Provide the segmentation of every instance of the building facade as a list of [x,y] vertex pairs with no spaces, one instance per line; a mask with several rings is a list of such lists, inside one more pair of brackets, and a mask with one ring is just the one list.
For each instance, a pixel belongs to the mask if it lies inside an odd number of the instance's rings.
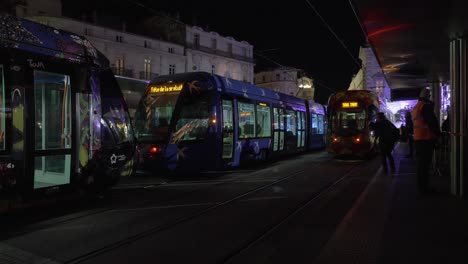
[[255,74],[255,78],[254,80],[256,85],[286,94],[299,97],[308,100],[314,100],[315,88],[312,79],[308,77],[304,76],[300,76],[302,71],[299,69],[288,67],[282,67],[274,69],[260,72]]
[[391,93],[390,88],[385,78],[384,72],[382,70],[376,56],[371,47],[361,47],[360,49],[359,58],[361,59],[362,63],[361,69],[359,71],[353,78],[348,89],[349,90],[369,90],[374,92],[378,94],[380,98],[384,98],[386,102],[390,102],[391,98]]
[[84,36],[100,51],[109,59],[112,70],[116,76],[132,115],[135,110],[148,82],[160,75],[169,75],[179,73],[201,71],[212,73],[237,80],[253,83],[254,71],[253,46],[245,41],[238,41],[231,37],[224,37],[215,32],[203,30],[199,27],[187,25],[175,18],[163,15],[157,15],[147,18],[132,32],[127,32],[125,21],[120,25],[112,24],[112,28],[100,25],[98,18],[94,16],[93,23],[86,22],[62,16],[61,0],[24,0],[15,2],[12,8],[17,16],[23,17],[54,27]]
[[187,25],[186,30],[186,44],[187,72],[202,71],[216,74],[233,79],[247,82],[253,84],[254,71],[253,46],[245,41],[237,41],[231,37],[224,37],[213,31],[209,32],[204,30],[200,27]]

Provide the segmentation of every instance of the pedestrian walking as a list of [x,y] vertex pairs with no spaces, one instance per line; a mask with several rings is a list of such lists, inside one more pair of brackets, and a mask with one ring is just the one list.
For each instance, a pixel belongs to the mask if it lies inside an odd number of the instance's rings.
[[378,139],[382,162],[382,166],[385,173],[388,173],[388,169],[387,160],[388,160],[392,174],[395,173],[395,166],[394,159],[392,155],[392,152],[395,144],[398,140],[399,136],[399,132],[398,128],[385,117],[384,113],[379,112],[377,116],[377,121],[375,124],[375,129],[376,139]]
[[420,93],[418,102],[413,109],[411,114],[413,123],[414,140],[417,162],[417,179],[419,192],[422,194],[436,194],[435,190],[431,188],[429,178],[429,171],[432,162],[434,150],[438,139],[441,133],[439,127],[437,119],[434,112],[434,103],[430,99],[430,90],[423,88]]
[[405,114],[405,123],[407,134],[408,143],[409,151],[407,155],[406,154],[406,158],[411,158],[413,157],[414,149],[414,139],[413,124],[411,114],[411,112],[407,111]]

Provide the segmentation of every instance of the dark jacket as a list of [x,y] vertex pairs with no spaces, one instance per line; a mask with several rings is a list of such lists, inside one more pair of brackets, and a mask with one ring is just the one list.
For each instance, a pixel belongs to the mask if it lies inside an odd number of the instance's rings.
[[376,136],[379,140],[379,145],[393,145],[398,139],[399,138],[395,137],[395,132],[399,132],[399,131],[393,123],[386,119],[382,120],[375,123],[375,130]]

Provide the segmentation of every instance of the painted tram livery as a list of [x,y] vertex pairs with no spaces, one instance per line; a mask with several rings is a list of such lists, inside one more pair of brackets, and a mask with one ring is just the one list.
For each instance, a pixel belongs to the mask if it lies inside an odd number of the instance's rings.
[[328,102],[328,114],[327,147],[327,151],[336,155],[353,155],[365,157],[373,153],[374,136],[371,124],[376,121],[377,112],[384,112],[389,120],[393,122],[393,116],[386,106],[375,93],[365,90],[348,90],[337,92],[331,95]]
[[235,167],[248,160],[265,160],[271,157],[302,151],[308,149],[325,147],[325,110],[322,105],[235,80],[208,73],[197,72],[156,77],[148,86],[135,113],[135,128],[141,152],[141,161],[144,168],[155,170],[163,168],[172,171],[208,170]]
[[132,173],[135,147],[133,134],[126,105],[106,58],[83,37],[27,20],[0,13],[0,192],[1,196],[47,193],[78,188],[90,189],[94,190],[104,188],[116,182],[120,176]]

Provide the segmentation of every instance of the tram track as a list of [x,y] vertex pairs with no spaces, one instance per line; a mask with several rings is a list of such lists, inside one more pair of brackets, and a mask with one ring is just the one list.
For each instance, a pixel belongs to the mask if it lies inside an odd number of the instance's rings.
[[[171,222],[160,224],[128,237],[114,242],[100,248],[96,249],[77,257],[68,260],[64,262],[70,264],[79,263],[137,241],[144,238],[172,228],[201,216],[205,215],[223,207],[234,203],[240,201],[249,196],[260,192],[266,189],[284,182],[304,173],[307,169],[302,169],[290,173],[286,176],[267,184],[248,191],[231,198],[222,202],[216,203],[209,207],[186,216],[181,217]],[[238,254],[249,248],[251,244],[253,245],[285,222],[299,212],[317,198],[331,190],[337,184],[347,177],[355,168],[360,166],[360,164],[353,164],[340,178],[324,186],[310,198],[303,203],[290,214],[289,214],[277,224],[252,241],[247,245],[236,251],[232,257],[234,257]],[[313,166],[315,168],[330,162],[332,161],[332,159],[328,159]],[[232,179],[232,181],[236,181],[240,178],[238,177]],[[249,177],[250,174],[244,177]],[[222,184],[226,184],[226,182],[221,183]]]
[[[11,230],[2,234],[0,238],[2,241],[13,237],[26,235],[37,231],[76,221],[81,219],[111,212],[117,210],[123,206],[127,206],[131,205],[132,207],[139,206],[146,204],[153,200],[144,200],[133,204],[128,203],[126,204],[118,204],[114,206],[104,207],[83,211],[79,211],[68,215],[60,216],[51,219],[47,219],[16,230]],[[274,163],[268,161],[267,165],[261,165],[260,169],[232,170],[231,173],[236,175],[228,179],[216,181],[216,182],[202,182],[198,188],[191,189],[183,192],[183,195],[179,195],[166,200],[168,202],[187,197],[189,197],[202,190],[208,190],[218,188],[223,185],[230,184],[250,179],[258,175],[265,173],[265,170],[271,170],[267,166]],[[178,187],[185,184],[189,186],[191,182],[194,185],[201,181],[191,180],[190,182],[173,179],[175,180],[168,181],[163,184],[155,185],[150,188],[141,187],[139,190],[149,190],[147,189],[155,190],[159,188],[174,187]],[[332,159],[327,159],[317,163],[314,167],[318,166]],[[245,175],[246,170],[249,172]],[[304,155],[298,155],[299,157]],[[280,163],[283,160],[279,160]],[[215,203],[216,205],[221,203]],[[161,205],[163,208],[165,205]]]
[[315,193],[304,201],[300,203],[293,211],[285,216],[278,222],[277,222],[265,230],[254,238],[245,243],[221,262],[227,264],[233,263],[233,260],[238,256],[242,254],[267,237],[280,227],[289,221],[307,207],[314,202],[323,196],[332,191],[333,191],[335,186],[336,186],[348,177],[353,173],[355,168],[362,166],[362,164],[357,164],[352,167],[342,176],[328,184],[322,187],[319,191]]

